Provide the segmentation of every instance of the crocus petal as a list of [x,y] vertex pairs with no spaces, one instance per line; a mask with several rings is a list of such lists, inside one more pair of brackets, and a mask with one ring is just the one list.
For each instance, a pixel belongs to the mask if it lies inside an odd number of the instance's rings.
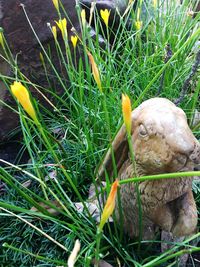
[[95,80],[100,91],[101,92],[102,92],[102,88],[101,81],[100,77],[99,70],[94,59],[94,58],[90,52],[88,52],[88,55],[90,63],[92,67],[92,72]]
[[108,26],[109,19],[110,13],[111,12],[107,10],[109,9],[104,9],[106,10],[100,10],[100,13],[101,17],[103,20],[106,26],[107,28]]
[[85,26],[86,22],[86,14],[85,9],[82,9],[81,13],[81,17],[82,25]]
[[52,32],[55,40],[57,40],[57,31],[56,26],[52,26]]
[[77,36],[76,36],[71,36],[71,41],[73,45],[73,46],[75,49],[77,44],[78,38]]
[[3,34],[4,33],[0,32],[0,44],[4,49],[4,41]]
[[17,99],[24,109],[35,122],[38,123],[38,121],[35,110],[31,102],[29,93],[27,89],[19,82],[15,81],[10,87],[13,94]]
[[63,39],[64,41],[66,36],[67,38],[67,21],[65,17],[64,19],[57,21],[59,22],[55,21],[61,32]]
[[40,59],[43,65],[44,65],[44,58],[42,53],[41,52],[39,53]]
[[110,192],[108,197],[104,208],[102,213],[100,222],[99,227],[100,230],[102,230],[104,225],[112,214],[114,210],[115,206],[115,202],[117,193],[117,191],[119,184],[118,180],[116,180],[112,185]]
[[52,0],[53,3],[57,11],[59,11],[59,5],[58,0]]
[[127,132],[130,134],[131,132],[131,121],[132,123],[131,116],[131,111],[132,113],[131,107],[131,103],[130,98],[126,95],[122,94],[122,107],[123,117]]

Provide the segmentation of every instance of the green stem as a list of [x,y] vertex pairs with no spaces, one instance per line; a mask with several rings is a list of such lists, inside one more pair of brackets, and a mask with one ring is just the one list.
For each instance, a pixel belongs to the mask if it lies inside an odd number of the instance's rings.
[[48,262],[55,263],[57,265],[64,265],[65,263],[61,261],[57,260],[49,259],[51,258],[46,258],[46,257],[35,254],[26,250],[23,250],[13,246],[6,243],[5,242],[2,246],[2,247],[14,250],[14,251],[26,254],[32,257],[35,257],[36,259]]
[[182,172],[172,173],[162,174],[152,175],[142,176],[138,178],[139,177],[132,177],[127,179],[121,180],[120,179],[119,184],[124,184],[132,182],[142,182],[148,180],[153,180],[166,179],[170,179],[183,177],[194,176],[200,176],[200,171],[192,171],[188,172]]
[[178,257],[184,254],[191,254],[191,253],[200,251],[200,248],[195,248],[191,249],[183,249],[177,252],[167,256],[164,258],[154,263],[150,262],[144,265],[143,266],[143,267],[147,267],[160,266],[164,263],[168,262],[167,261],[176,257]]
[[[178,245],[176,245],[170,249],[163,253],[161,255],[147,263],[145,263],[149,265],[148,267],[154,266],[154,264],[161,260],[165,257],[165,258],[169,256],[167,255],[170,255],[176,250],[180,247],[179,243]],[[198,233],[194,235],[193,236],[188,238],[180,244],[183,245],[181,246],[185,245],[195,239],[198,239],[200,237],[200,233]]]
[[98,226],[96,236],[96,243],[95,258],[95,262],[94,267],[98,267],[99,265],[99,256],[100,244],[102,236],[102,231]]

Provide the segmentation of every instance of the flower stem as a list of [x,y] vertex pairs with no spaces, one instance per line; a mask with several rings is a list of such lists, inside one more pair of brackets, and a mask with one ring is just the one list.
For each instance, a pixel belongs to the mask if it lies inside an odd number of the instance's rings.
[[95,262],[94,267],[98,267],[99,265],[99,254],[100,244],[102,236],[102,232],[103,234],[102,230],[99,229],[99,227],[97,228],[96,239],[96,243],[95,258]]
[[183,177],[194,176],[200,176],[200,171],[191,171],[189,172],[182,172],[172,173],[162,174],[152,175],[142,176],[138,178],[139,177],[132,177],[127,179],[121,180],[119,182],[120,185],[132,182],[142,182],[148,180],[153,180],[166,179],[170,179]]

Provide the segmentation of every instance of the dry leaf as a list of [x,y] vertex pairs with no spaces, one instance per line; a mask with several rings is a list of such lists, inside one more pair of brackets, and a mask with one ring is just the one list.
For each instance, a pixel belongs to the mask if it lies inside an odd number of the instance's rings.
[[57,177],[57,171],[55,170],[52,171],[47,174],[49,175],[45,177],[45,181],[48,181],[50,179],[55,180]]
[[195,109],[194,112],[192,120],[192,127],[194,127],[200,123],[200,112],[199,111]]
[[[59,214],[60,212],[57,210],[53,208],[42,202],[38,203],[38,204],[45,209],[51,214],[55,216]],[[51,201],[52,204],[58,208],[62,208],[61,207],[60,203],[56,200]],[[38,209],[34,207],[33,207],[29,210],[34,211],[38,211]]]
[[74,265],[76,261],[78,253],[80,250],[81,245],[79,240],[77,239],[75,242],[74,248],[73,249],[68,259],[68,267],[74,267]]
[[[98,267],[113,267],[113,265],[112,265],[107,262],[103,260],[100,260],[98,263]],[[93,264],[95,264],[95,260],[93,260]]]
[[22,184],[23,187],[27,188],[31,185],[32,181],[30,180],[28,180],[23,183]]

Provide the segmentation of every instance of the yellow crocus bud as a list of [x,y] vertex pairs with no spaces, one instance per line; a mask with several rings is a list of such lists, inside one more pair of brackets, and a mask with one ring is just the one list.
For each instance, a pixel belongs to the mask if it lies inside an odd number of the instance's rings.
[[131,103],[130,98],[126,95],[122,94],[122,109],[123,117],[127,132],[130,134],[131,134],[131,122],[132,124],[131,115],[132,110],[131,107]]
[[59,22],[55,21],[61,32],[61,33],[64,41],[67,36],[67,21],[65,17],[64,19],[57,21]]
[[106,26],[107,28],[108,26],[109,19],[110,13],[111,12],[107,10],[109,9],[104,9],[106,10],[100,10],[100,14],[102,19],[104,22]]
[[5,47],[4,44],[4,39],[3,34],[4,33],[0,32],[0,45],[4,48]]
[[57,40],[57,31],[56,26],[52,26],[52,33],[55,40]]
[[104,225],[112,214],[114,210],[115,206],[115,202],[117,193],[117,191],[119,184],[118,180],[116,180],[112,185],[110,192],[108,197],[104,208],[102,213],[100,222],[99,227],[100,232],[103,229]]
[[13,94],[22,106],[24,109],[28,114],[35,122],[36,123],[38,123],[38,121],[35,110],[31,102],[29,93],[27,89],[23,86],[21,82],[19,82],[15,81],[10,87]]
[[102,93],[102,88],[100,76],[99,70],[95,62],[94,58],[90,52],[88,52],[88,55],[90,63],[92,67],[92,73],[94,78],[101,93]]
[[141,10],[142,9],[138,8],[137,13],[135,24],[136,30],[140,30],[142,28],[142,24],[143,24],[141,20],[140,21],[140,16]]
[[78,38],[77,36],[73,36],[72,34],[71,39],[71,41],[74,48],[75,49],[77,44]]
[[40,59],[43,65],[44,65],[44,58],[42,53],[41,52],[39,53]]
[[53,3],[57,11],[59,11],[59,5],[58,0],[52,0]]
[[81,13],[81,17],[82,25],[85,26],[86,22],[86,14],[85,9],[82,9]]
[[142,27],[142,23],[143,25],[142,21],[138,20],[134,22],[136,23],[135,24],[136,30],[140,30]]

